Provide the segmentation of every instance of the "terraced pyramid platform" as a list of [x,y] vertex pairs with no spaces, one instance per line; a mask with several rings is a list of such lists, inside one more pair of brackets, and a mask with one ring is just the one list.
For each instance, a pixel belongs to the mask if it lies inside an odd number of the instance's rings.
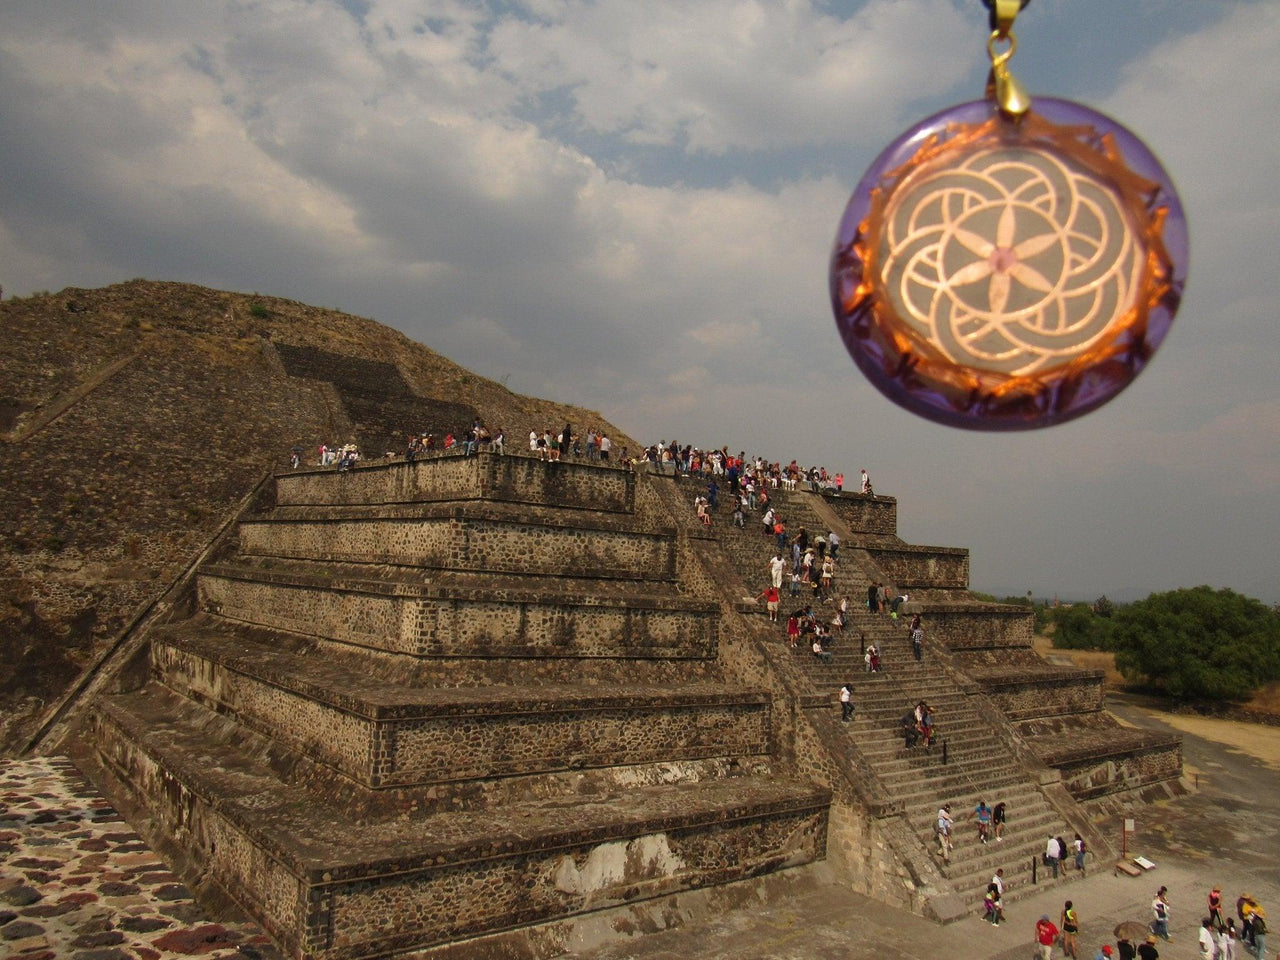
[[364,958],[427,947],[809,863],[825,855],[829,791],[793,775],[778,761],[771,696],[729,678],[719,658],[719,603],[681,568],[675,529],[661,516],[636,508],[635,477],[622,468],[481,454],[280,475],[274,504],[241,523],[237,550],[200,570],[196,615],[155,632],[146,686],[99,700],[92,719],[93,742],[117,789],[150,814],[154,827],[297,957]]

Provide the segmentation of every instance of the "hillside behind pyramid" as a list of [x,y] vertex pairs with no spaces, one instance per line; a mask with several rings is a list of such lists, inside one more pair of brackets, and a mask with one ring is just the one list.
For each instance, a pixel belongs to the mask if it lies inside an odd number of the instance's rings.
[[136,280],[100,289],[70,289],[0,303],[0,488],[0,660],[10,667],[0,679],[0,753],[10,754],[27,746],[62,701],[195,564],[271,471],[284,466],[293,448],[312,461],[319,443],[357,443],[366,456],[403,450],[407,432],[456,433],[478,417],[518,442],[532,428],[598,424],[623,444],[634,443],[592,411],[518,395],[373,320],[278,298],[213,290],[188,284]]

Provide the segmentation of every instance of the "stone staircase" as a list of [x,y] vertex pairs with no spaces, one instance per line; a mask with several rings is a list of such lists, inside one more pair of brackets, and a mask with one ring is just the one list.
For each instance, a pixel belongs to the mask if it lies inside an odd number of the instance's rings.
[[238,901],[294,956],[351,960],[443,945],[807,863],[824,856],[830,794],[779,765],[771,696],[730,677],[719,656],[719,603],[683,566],[669,518],[637,506],[636,478],[621,468],[486,454],[279,475],[273,504],[241,522],[237,549],[200,570],[197,613],[153,637],[149,680],[141,689],[99,699],[90,726],[97,755],[121,792],[214,884]]
[[[958,672],[948,650],[927,639],[923,660],[915,661],[907,635],[907,622],[868,612],[864,604],[870,580],[886,580],[844,528],[832,597],[849,596],[850,612],[845,630],[833,639],[831,660],[820,661],[805,646],[790,653],[814,694],[827,694],[833,706],[840,686],[848,681],[854,689],[855,719],[846,725],[850,759],[872,771],[876,788],[886,796],[871,798],[902,812],[917,839],[961,900],[975,910],[995,869],[1004,868],[1008,900],[1033,889],[1050,878],[1037,863],[1050,833],[1070,841],[1078,829],[1097,850],[1096,833],[1061,790],[1051,799],[1043,786],[1057,777],[1016,741],[1007,720],[975,684]],[[729,565],[741,580],[745,597],[757,594],[768,582],[768,562],[777,547],[774,538],[765,536],[757,516],[748,516],[744,529],[734,528],[724,507],[712,525]],[[811,536],[826,535],[833,525],[814,493],[775,491],[772,502],[785,518],[790,535],[805,527]],[[900,723],[901,716],[923,698],[935,709],[936,740],[932,750],[905,748]],[[978,842],[974,811],[979,801],[1007,803],[1008,819],[1003,841]],[[950,803],[956,825],[949,864],[939,857],[933,829],[941,804]],[[784,585],[781,619],[774,630],[777,643],[786,648],[785,615],[811,602],[808,596],[789,598]],[[875,643],[881,652],[882,672],[867,674],[862,655],[864,641]],[[820,620],[831,621],[835,605],[813,604]],[[680,480],[691,493],[696,484]]]

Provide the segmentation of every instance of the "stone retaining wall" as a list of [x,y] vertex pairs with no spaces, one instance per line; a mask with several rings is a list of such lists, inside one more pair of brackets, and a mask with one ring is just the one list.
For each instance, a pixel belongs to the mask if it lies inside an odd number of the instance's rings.
[[1047,716],[1073,714],[1101,709],[1104,693],[1102,671],[1085,671],[1072,669],[1047,673],[1043,671],[1003,676],[976,676],[980,686],[999,706],[1008,718],[1015,721]]
[[925,604],[923,614],[930,637],[958,653],[968,649],[999,647],[1030,647],[1034,630],[1034,614],[1030,610],[1013,606],[968,607],[932,606]]
[[911,545],[904,544],[899,547],[889,548],[867,544],[865,548],[873,561],[899,590],[914,588],[967,588],[969,573],[969,551],[965,548],[955,548]]
[[1126,745],[1122,751],[1113,751],[1103,746],[1087,754],[1067,759],[1051,759],[1052,765],[1061,771],[1064,785],[1078,801],[1097,800],[1110,794],[1136,790],[1164,781],[1175,780],[1182,775],[1181,739],[1169,738],[1143,748]]
[[409,463],[403,461],[358,466],[333,481],[334,469],[309,470],[277,475],[277,502],[281,505],[324,505],[387,504],[483,499],[629,514],[634,506],[635,476],[623,468],[559,461],[552,470],[536,458],[517,455],[501,456],[485,452],[470,456],[437,454]]
[[89,714],[90,729],[99,755],[120,786],[127,790],[135,803],[143,804],[153,817],[160,836],[183,849],[199,851],[203,870],[288,949],[297,946],[296,932],[304,922],[307,887],[299,877],[213,810],[206,798],[195,795],[131,740],[131,736],[100,711]]
[[557,850],[504,855],[455,867],[312,887],[308,912],[317,919],[307,946],[317,958],[332,960],[377,956],[414,946],[462,938],[468,935],[672,893],[697,885],[730,883],[789,863],[808,863],[825,845],[825,813],[800,810],[790,814],[653,833],[634,838]]
[[365,563],[386,563],[478,572],[591,577],[605,579],[670,580],[675,574],[674,540],[670,535],[514,521],[510,519],[467,516],[459,512],[453,516],[393,517],[357,517],[310,520],[243,522],[240,526],[240,548],[245,555]]
[[305,753],[370,787],[393,787],[580,768],[765,753],[769,738],[768,703],[762,695],[653,695],[611,688],[581,703],[552,701],[532,687],[526,700],[471,698],[437,705],[410,704],[399,710],[408,716],[372,716],[378,705],[352,703],[332,704],[167,644],[157,644],[153,654],[154,668],[169,688],[212,706],[273,737],[293,743]]
[[399,596],[313,585],[276,583],[202,574],[198,580],[201,607],[226,618],[416,657],[484,656],[709,659],[716,657],[719,612],[711,604],[650,599],[620,600],[588,597],[505,598],[501,592],[477,591],[474,596],[447,595]]
[[536,839],[516,849],[511,842],[476,849],[468,860],[451,857],[441,865],[406,862],[380,874],[357,862],[334,871],[293,869],[232,818],[244,810],[221,810],[168,773],[105,714],[93,715],[95,739],[119,784],[146,799],[160,830],[199,851],[210,877],[236,896],[246,911],[265,926],[287,952],[323,960],[356,960],[672,893],[698,886],[728,883],[819,858],[826,845],[826,796],[774,808],[759,804],[685,822],[660,822],[636,834],[599,838],[586,831],[569,831],[544,847]]
[[897,535],[897,499],[890,497],[868,497],[854,493],[845,493],[840,495],[824,497],[825,501],[840,517],[853,534]]

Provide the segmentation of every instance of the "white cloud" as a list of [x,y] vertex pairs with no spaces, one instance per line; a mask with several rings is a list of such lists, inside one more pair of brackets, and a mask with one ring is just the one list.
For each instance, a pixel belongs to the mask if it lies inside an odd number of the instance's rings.
[[[1188,204],[1194,253],[1187,302],[1153,367],[1112,405],[1076,424],[1036,435],[985,437],[938,429],[890,406],[853,370],[834,332],[826,293],[828,248],[848,191],[877,149],[913,119],[973,94],[957,85],[981,72],[974,0],[853,0],[842,5],[794,0],[535,0],[503,5],[457,0],[372,0],[359,18],[331,0],[224,0],[193,5],[134,0],[84,6],[8,0],[0,19],[0,278],[9,293],[151,275],[274,293],[376,316],[516,389],[593,406],[640,438],[664,435],[873,470],[879,489],[909,491],[903,522],[924,539],[968,543],[995,577],[1020,578],[1028,560],[1003,544],[1030,528],[1040,536],[1084,525],[1064,564],[1101,578],[1110,563],[1081,553],[1102,515],[1157,554],[1175,552],[1160,530],[1127,525],[1120,506],[1094,511],[1080,490],[1194,488],[1205,475],[1260,513],[1270,508],[1280,454],[1274,357],[1278,203],[1271,177],[1280,166],[1280,129],[1271,120],[1280,91],[1280,7],[1271,2],[1223,5],[1221,18],[1194,33],[1178,26],[1185,0],[1152,0],[1148,5],[1174,37],[1129,63],[1104,108],[1144,135],[1168,165]],[[1085,49],[1113,0],[1074,0],[1064,48]],[[1239,565],[1261,567],[1270,545],[1243,543]],[[910,526],[924,516],[958,532]]]
[[508,18],[495,28],[488,46],[497,66],[532,97],[564,89],[573,98],[575,121],[594,132],[623,135],[635,143],[667,145],[682,142],[690,151],[717,154],[733,148],[758,149],[844,141],[869,132],[887,132],[902,104],[916,99],[918,90],[951,87],[970,66],[962,57],[939,62],[931,54],[941,46],[952,46],[963,34],[967,19],[947,0],[874,0],[847,20],[838,18],[807,2],[769,3],[758,0],[608,0],[579,3],[540,4],[537,22]]

